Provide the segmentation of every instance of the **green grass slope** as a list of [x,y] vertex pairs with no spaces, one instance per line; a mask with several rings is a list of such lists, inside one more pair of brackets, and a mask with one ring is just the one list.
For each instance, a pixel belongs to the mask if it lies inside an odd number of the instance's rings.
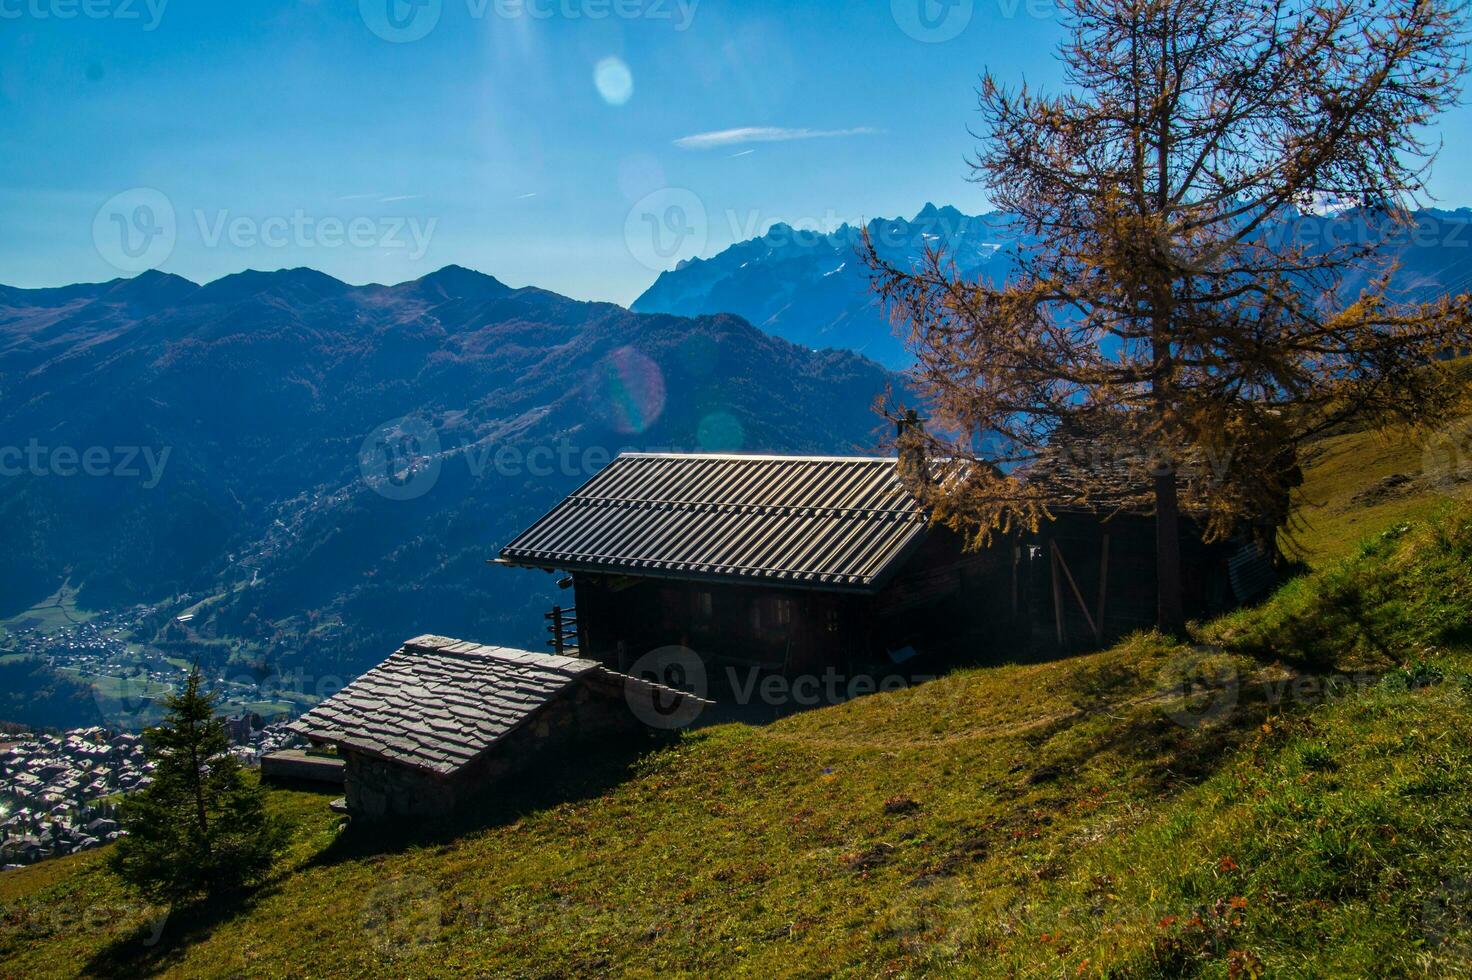
[[1326,976],[1461,974],[1472,961],[1472,507],[1417,492],[1400,501],[1429,519],[1384,527],[1357,547],[1339,544],[1353,513],[1386,505],[1346,489],[1351,472],[1361,489],[1383,479],[1375,467],[1349,465],[1359,437],[1316,458],[1305,490],[1346,501],[1303,513],[1313,570],[1263,605],[1199,627],[1190,645],[1140,635],[1104,652],[1057,662],[965,670],[920,686],[790,717],[766,727],[718,726],[629,758],[609,748],[526,784],[462,825],[424,826],[371,839],[341,832],[321,793],[273,791],[273,804],[298,822],[294,846],[271,883],[242,902],[169,915],[130,896],[94,853],[0,875],[0,975],[25,977],[164,973],[183,976],[683,975]]
[[1462,461],[1449,456],[1455,432],[1420,437],[1399,427],[1384,432],[1340,434],[1317,442],[1305,453],[1305,483],[1297,495],[1292,549],[1312,564],[1344,556],[1366,535],[1402,521],[1425,519],[1466,486],[1453,478]]

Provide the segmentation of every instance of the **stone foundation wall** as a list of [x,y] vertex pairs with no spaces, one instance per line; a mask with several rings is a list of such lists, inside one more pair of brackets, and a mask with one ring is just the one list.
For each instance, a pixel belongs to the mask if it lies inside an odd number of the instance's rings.
[[340,750],[345,760],[345,795],[349,813],[356,817],[369,821],[392,817],[430,816],[450,811],[455,803],[455,791],[451,781],[425,771],[363,754],[346,747]]

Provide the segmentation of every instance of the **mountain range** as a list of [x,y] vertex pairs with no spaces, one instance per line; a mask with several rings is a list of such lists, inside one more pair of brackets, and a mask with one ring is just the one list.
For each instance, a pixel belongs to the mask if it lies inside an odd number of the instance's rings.
[[32,290],[0,287],[0,541],[0,617],[13,616],[70,582],[84,608],[112,608],[188,595],[198,636],[235,638],[274,667],[353,676],[409,636],[428,631],[540,647],[544,612],[560,593],[542,574],[486,566],[498,547],[624,448],[844,452],[874,447],[880,426],[870,404],[894,378],[877,364],[849,351],[815,352],[761,332],[735,316],[640,315],[610,304],[578,302],[537,288],[514,289],[485,274],[452,266],[399,286],[352,286],[308,269],[240,273],[203,285],[157,271],[114,282]]
[[[662,274],[631,310],[507,284],[456,265],[399,286],[353,286],[313,270],[247,271],[202,285],[165,273],[48,289],[0,288],[0,542],[0,619],[15,616],[67,585],[82,608],[111,609],[157,602],[159,631],[182,609],[193,613],[188,635],[274,669],[353,677],[407,636],[435,632],[521,646],[541,645],[544,611],[563,595],[546,575],[486,566],[497,548],[623,449],[831,453],[874,450],[882,431],[871,405],[910,358],[872,299],[852,225],[819,235],[779,224],[764,235]],[[912,220],[880,219],[866,226],[883,254],[896,263],[915,262],[927,245],[941,245],[964,274],[1000,284],[1034,244],[1009,217],[928,205]],[[1414,228],[1382,252],[1399,263],[1394,287],[1408,297],[1463,290],[1472,280],[1472,211],[1422,211]],[[1323,241],[1356,232],[1352,215],[1299,216],[1289,232]],[[1348,276],[1344,289],[1359,289],[1368,271]]]
[[[844,224],[829,232],[808,231],[779,222],[761,236],[735,244],[708,259],[691,259],[664,273],[630,306],[634,311],[696,316],[721,312],[739,315],[763,330],[810,348],[840,347],[860,352],[897,371],[914,363],[901,338],[875,301],[858,247],[866,228],[881,256],[899,267],[914,266],[929,246],[940,246],[962,276],[1000,286],[1015,270],[1019,259],[1038,245],[1014,217],[998,212],[968,215],[953,207],[928,204],[912,219],[875,219],[862,226]],[[1451,211],[1429,209],[1416,212],[1414,224],[1383,239],[1376,257],[1399,263],[1393,286],[1410,297],[1465,290],[1472,284],[1472,208]],[[1298,214],[1265,234],[1300,241],[1314,248],[1318,243],[1356,241],[1375,233],[1363,212],[1350,211],[1332,215]],[[1365,284],[1369,267],[1354,271],[1344,279],[1343,291],[1350,295]]]

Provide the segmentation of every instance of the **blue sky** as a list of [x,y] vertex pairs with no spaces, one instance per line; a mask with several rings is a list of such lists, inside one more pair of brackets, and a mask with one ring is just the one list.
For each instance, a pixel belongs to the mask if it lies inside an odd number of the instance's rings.
[[[0,0],[0,282],[26,287],[105,279],[153,265],[201,282],[247,268],[311,266],[351,282],[401,282],[453,262],[480,269],[514,285],[537,284],[575,297],[628,303],[678,257],[708,255],[781,219],[807,227],[916,212],[927,200],[982,211],[988,202],[965,178],[978,74],[987,65],[1005,78],[1053,83],[1058,24],[1044,0],[872,0],[864,3],[688,0]],[[1431,187],[1447,206],[1465,205],[1472,164],[1456,149],[1472,136],[1472,112],[1460,108],[1441,128],[1448,147]]]

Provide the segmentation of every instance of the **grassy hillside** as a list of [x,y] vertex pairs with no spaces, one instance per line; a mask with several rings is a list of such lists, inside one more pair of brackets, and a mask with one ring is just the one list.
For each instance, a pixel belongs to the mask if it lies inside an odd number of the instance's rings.
[[1435,448],[1441,441],[1433,441],[1430,452],[1414,434],[1398,428],[1379,434],[1356,433],[1334,436],[1314,444],[1306,454],[1306,483],[1299,491],[1293,544],[1305,559],[1316,564],[1345,555],[1366,535],[1402,521],[1424,519],[1441,507],[1458,487],[1446,485],[1448,474]]
[[[1054,663],[966,670],[921,686],[787,718],[764,728],[722,725],[633,756],[609,748],[487,807],[474,826],[435,825],[376,840],[340,833],[322,794],[274,791],[273,803],[299,823],[294,846],[273,883],[241,905],[161,916],[122,890],[94,853],[0,875],[0,975],[362,975],[678,973],[1200,976],[1457,974],[1472,960],[1472,508],[1415,491],[1396,504],[1354,495],[1407,463],[1399,456],[1374,457],[1367,437],[1346,437],[1315,459],[1306,491],[1325,495],[1300,536],[1316,567],[1264,605],[1200,627],[1189,645],[1141,635],[1105,652]],[[1377,520],[1382,528],[1358,547],[1338,543]],[[1418,511],[1433,518],[1411,526],[1399,520]]]

